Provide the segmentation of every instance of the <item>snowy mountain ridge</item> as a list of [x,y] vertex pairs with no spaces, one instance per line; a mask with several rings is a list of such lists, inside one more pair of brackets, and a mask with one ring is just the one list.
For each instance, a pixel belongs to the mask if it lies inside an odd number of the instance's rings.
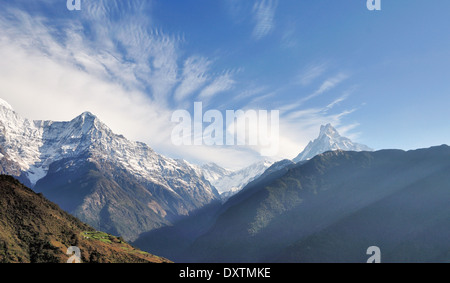
[[[130,141],[123,136],[114,134],[109,128],[90,112],[86,112],[68,122],[38,121],[31,121],[18,115],[8,103],[0,99],[0,145],[6,153],[9,159],[18,164],[27,177],[32,187],[41,179],[46,176],[50,165],[57,161],[68,158],[74,158],[88,152],[97,159],[111,162],[138,178],[162,185],[168,190],[175,192],[172,187],[189,186],[188,182],[175,176],[177,171],[183,171],[202,180],[201,172],[194,166],[183,160],[174,160],[155,153],[150,147],[143,143]],[[208,193],[213,196],[213,190],[209,188]],[[204,182],[204,188],[210,187]]]
[[223,168],[216,164],[212,163],[207,164],[200,167],[205,177],[218,191],[221,194],[226,198],[238,192],[243,188],[249,183],[263,174],[274,162],[268,160],[264,160],[255,163],[249,166],[239,170],[235,171],[231,171]]

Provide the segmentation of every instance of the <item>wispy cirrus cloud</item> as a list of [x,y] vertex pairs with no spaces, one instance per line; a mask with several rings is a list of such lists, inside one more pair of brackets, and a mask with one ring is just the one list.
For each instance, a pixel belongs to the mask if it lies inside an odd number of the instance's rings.
[[319,63],[321,64],[312,65],[308,67],[300,73],[297,79],[298,79],[298,83],[303,86],[306,86],[310,84],[325,73],[326,72],[328,67],[326,63]]
[[246,6],[250,3],[249,1],[235,0],[224,0],[224,1],[226,8],[234,23],[238,24],[243,22],[245,19],[244,14],[245,16],[247,8]]
[[253,37],[257,40],[259,40],[271,33],[275,27],[275,14],[278,3],[278,0],[257,0],[253,7],[253,15],[255,26],[253,32]]
[[334,100],[325,107],[325,110],[328,111],[332,109],[336,106],[340,104],[344,101],[348,99],[350,96],[357,88],[355,85],[347,90],[340,96]]
[[183,73],[181,78],[181,82],[175,92],[174,96],[175,100],[179,102],[187,98],[206,84],[209,78],[208,72],[211,64],[211,61],[203,57],[196,56],[192,56],[187,59],[184,64]]
[[287,112],[291,111],[300,107],[308,101],[333,89],[343,82],[344,81],[349,78],[349,75],[345,73],[341,72],[336,75],[328,78],[322,82],[318,88],[312,93],[306,96],[299,98],[295,103],[291,103],[281,107],[283,111]]
[[341,118],[354,112],[358,109],[357,108],[353,108],[349,110],[348,109],[341,111],[337,113],[329,113],[333,108],[348,97],[348,93],[344,93],[344,95],[332,101],[331,103],[324,107],[314,108],[307,108],[294,111],[287,113],[283,116],[289,120],[297,120],[295,119],[309,120],[313,121],[319,119],[331,121],[335,124],[340,124]]
[[199,99],[206,100],[206,101],[212,98],[216,95],[223,92],[231,89],[235,83],[235,80],[234,80],[229,72],[226,73],[218,77],[211,83],[202,90],[198,97]]
[[338,85],[349,77],[347,74],[343,73],[339,73],[339,74],[324,81],[321,85],[315,92],[308,96],[302,99],[301,102],[304,102],[309,100],[328,91],[332,89]]

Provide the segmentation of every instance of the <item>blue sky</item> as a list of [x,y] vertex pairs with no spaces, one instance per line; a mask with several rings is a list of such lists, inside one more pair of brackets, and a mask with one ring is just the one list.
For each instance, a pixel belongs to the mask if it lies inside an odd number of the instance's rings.
[[174,147],[170,140],[172,125],[170,117],[174,110],[185,109],[192,111],[194,101],[202,101],[206,109],[228,110],[247,109],[280,110],[280,151],[276,159],[295,157],[309,141],[317,136],[321,124],[332,123],[342,134],[376,149],[391,148],[411,149],[450,143],[449,121],[450,63],[449,2],[444,0],[424,1],[382,1],[382,11],[368,11],[365,0],[321,0],[311,1],[289,0],[154,0],[82,0],[82,11],[67,11],[65,0],[17,0],[3,3],[0,15],[0,97],[8,101],[23,116],[34,119],[69,120],[87,110],[95,114],[116,132],[135,140],[146,142],[158,152],[198,163],[214,161],[228,168],[244,166],[261,158],[254,147]]

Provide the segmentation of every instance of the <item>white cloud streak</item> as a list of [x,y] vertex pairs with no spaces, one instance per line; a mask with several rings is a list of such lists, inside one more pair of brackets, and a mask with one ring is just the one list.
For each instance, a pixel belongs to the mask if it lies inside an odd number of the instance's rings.
[[311,94],[305,97],[299,99],[297,102],[286,105],[282,107],[282,110],[287,112],[296,109],[300,107],[306,102],[316,97],[333,89],[343,82],[344,81],[350,77],[346,74],[344,73],[340,73],[335,76],[327,79],[318,87],[318,89]]
[[303,86],[306,86],[310,84],[319,77],[324,74],[327,69],[327,65],[323,63],[324,64],[320,64],[314,65],[309,67],[300,74],[298,78],[299,83]]
[[175,100],[179,102],[187,98],[195,92],[199,90],[208,81],[209,77],[207,73],[211,64],[211,62],[205,58],[196,56],[194,56],[187,59],[184,64],[183,74],[181,80],[182,80],[176,91],[174,96]]
[[271,33],[275,27],[275,14],[278,2],[275,0],[258,0],[254,5],[253,10],[253,14],[255,25],[253,32],[253,37],[257,40],[259,40]]
[[223,92],[227,91],[231,89],[235,83],[235,82],[232,78],[230,73],[225,74],[218,77],[210,84],[203,89],[199,95],[198,98],[207,102],[207,101],[211,99],[216,95]]
[[328,79],[322,83],[322,84],[315,92],[301,100],[303,102],[305,102],[328,91],[334,88],[349,77],[345,74],[344,73],[340,73],[334,77]]

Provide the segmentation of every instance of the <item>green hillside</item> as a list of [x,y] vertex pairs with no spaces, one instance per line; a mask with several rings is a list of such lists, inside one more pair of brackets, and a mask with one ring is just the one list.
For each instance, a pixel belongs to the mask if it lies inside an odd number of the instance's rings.
[[49,201],[40,194],[37,194],[24,186],[11,176],[0,175],[0,263],[65,263],[71,255],[65,254],[70,246],[77,246],[81,252],[81,262],[86,263],[163,263],[169,261],[134,248],[120,238],[97,231],[62,210],[55,204]]

